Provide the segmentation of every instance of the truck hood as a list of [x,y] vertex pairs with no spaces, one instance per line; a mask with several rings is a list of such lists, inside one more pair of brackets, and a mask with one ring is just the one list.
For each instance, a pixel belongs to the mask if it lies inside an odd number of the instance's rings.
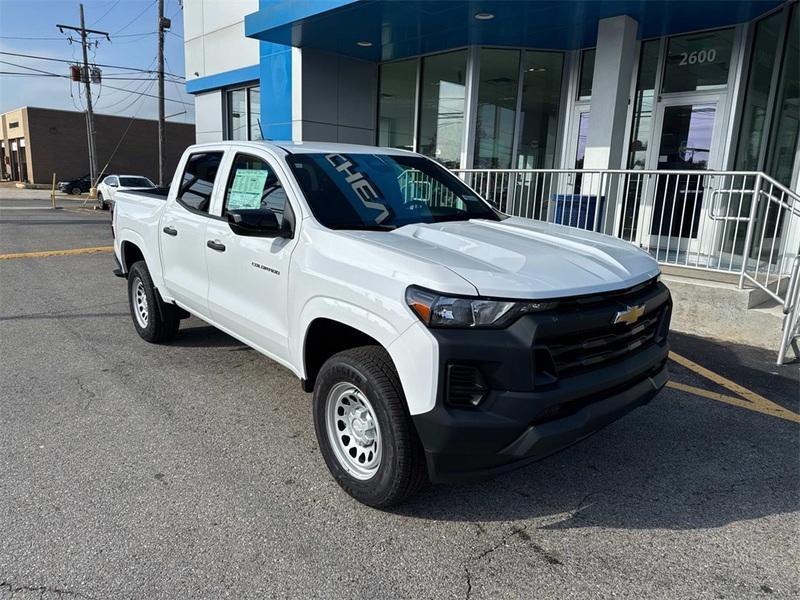
[[515,217],[501,221],[477,220],[403,226],[391,232],[351,232],[354,237],[446,267],[472,284],[480,295],[492,297],[540,299],[589,294],[628,288],[657,275],[659,271],[656,261],[646,253],[627,242],[608,236],[588,231]]

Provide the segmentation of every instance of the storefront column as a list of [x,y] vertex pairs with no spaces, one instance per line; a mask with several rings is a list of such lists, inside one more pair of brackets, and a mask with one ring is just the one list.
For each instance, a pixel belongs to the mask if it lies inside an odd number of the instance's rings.
[[591,97],[591,115],[589,123],[584,165],[584,169],[612,169],[623,168],[625,164],[624,149],[629,96],[635,68],[638,22],[625,15],[603,19],[599,21]]

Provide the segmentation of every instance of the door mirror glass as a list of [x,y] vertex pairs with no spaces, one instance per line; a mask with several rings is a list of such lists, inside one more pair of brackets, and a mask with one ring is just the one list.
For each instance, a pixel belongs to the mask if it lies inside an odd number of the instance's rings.
[[276,237],[282,235],[281,227],[277,217],[273,211],[268,209],[236,209],[238,210],[227,210],[227,219],[232,231],[238,235],[257,237]]

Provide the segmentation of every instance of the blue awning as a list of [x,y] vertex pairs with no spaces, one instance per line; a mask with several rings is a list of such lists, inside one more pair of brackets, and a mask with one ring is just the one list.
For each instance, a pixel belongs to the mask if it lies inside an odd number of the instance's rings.
[[[490,45],[562,50],[592,47],[596,44],[598,20],[626,14],[639,22],[639,37],[643,39],[731,25],[748,21],[780,5],[782,0],[562,0],[401,0],[261,0],[259,12],[246,16],[245,32],[248,37],[279,44],[310,48],[374,61],[389,60],[471,45]],[[481,12],[494,17],[480,21],[474,17]],[[366,47],[358,42],[373,44]]]

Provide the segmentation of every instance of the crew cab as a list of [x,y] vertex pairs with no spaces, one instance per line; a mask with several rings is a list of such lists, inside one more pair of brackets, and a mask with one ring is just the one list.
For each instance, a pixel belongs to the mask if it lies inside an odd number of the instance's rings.
[[133,326],[148,342],[165,342],[178,333],[180,320],[193,314],[289,369],[313,395],[313,421],[321,453],[333,477],[346,492],[367,505],[383,507],[402,502],[428,481],[450,481],[497,473],[547,456],[587,436],[653,398],[666,382],[671,299],[651,256],[627,242],[594,232],[504,215],[437,162],[408,151],[346,144],[258,142],[228,142],[190,146],[184,153],[168,191],[118,192],[112,221],[117,275],[126,277]]

